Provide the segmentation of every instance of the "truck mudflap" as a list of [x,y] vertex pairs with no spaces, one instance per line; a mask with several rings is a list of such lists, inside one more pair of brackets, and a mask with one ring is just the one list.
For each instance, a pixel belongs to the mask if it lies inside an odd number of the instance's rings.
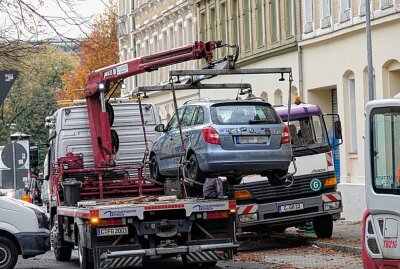
[[98,269],[113,268],[120,268],[136,266],[141,266],[144,257],[175,256],[180,255],[185,255],[187,263],[211,262],[215,261],[231,259],[232,257],[232,251],[238,247],[238,245],[234,243],[219,243],[215,244],[208,244],[184,246],[168,247],[161,247],[146,249],[132,249],[132,245],[113,247],[99,247],[95,249],[95,261]]

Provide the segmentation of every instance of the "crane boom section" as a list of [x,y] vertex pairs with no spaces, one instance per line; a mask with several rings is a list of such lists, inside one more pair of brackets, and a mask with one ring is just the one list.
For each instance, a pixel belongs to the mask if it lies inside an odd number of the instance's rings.
[[146,72],[150,72],[166,66],[191,60],[200,59],[204,58],[209,63],[212,59],[214,50],[222,45],[222,41],[211,41],[205,42],[196,40],[193,44],[165,51],[159,52],[102,68],[94,71],[88,76],[88,82],[85,88],[85,93],[88,111],[89,121],[95,166],[102,167],[112,166],[116,163],[114,155],[118,149],[116,134],[112,134],[111,129],[111,121],[109,119],[109,112],[105,103],[105,95],[110,90],[111,84],[119,82],[126,78]]

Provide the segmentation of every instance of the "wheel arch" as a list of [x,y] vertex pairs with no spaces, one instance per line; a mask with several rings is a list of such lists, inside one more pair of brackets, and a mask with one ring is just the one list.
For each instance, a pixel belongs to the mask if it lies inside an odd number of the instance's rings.
[[1,236],[5,237],[9,239],[14,243],[17,248],[18,254],[20,255],[22,254],[20,245],[18,240],[11,232],[1,229],[0,230],[0,236]]

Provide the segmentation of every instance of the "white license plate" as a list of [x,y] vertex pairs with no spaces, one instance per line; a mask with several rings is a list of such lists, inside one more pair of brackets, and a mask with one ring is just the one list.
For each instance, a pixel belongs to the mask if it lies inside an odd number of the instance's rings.
[[265,136],[236,136],[236,144],[266,144],[267,142],[267,137]]
[[97,236],[109,236],[120,235],[124,235],[128,234],[128,227],[124,226],[126,227],[115,227],[101,228],[97,228],[96,230]]
[[304,207],[303,203],[293,203],[295,204],[282,205],[278,207],[278,212],[286,212],[299,210],[303,210],[304,208]]

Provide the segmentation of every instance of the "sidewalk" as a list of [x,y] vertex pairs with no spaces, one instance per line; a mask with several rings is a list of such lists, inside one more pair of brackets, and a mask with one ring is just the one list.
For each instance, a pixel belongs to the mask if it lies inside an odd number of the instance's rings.
[[333,233],[332,237],[329,239],[318,239],[316,235],[303,232],[299,232],[294,228],[289,228],[285,233],[299,236],[307,240],[308,240],[309,244],[321,247],[348,252],[355,254],[361,254],[362,225],[361,221],[359,222],[353,222],[340,220],[334,222]]

